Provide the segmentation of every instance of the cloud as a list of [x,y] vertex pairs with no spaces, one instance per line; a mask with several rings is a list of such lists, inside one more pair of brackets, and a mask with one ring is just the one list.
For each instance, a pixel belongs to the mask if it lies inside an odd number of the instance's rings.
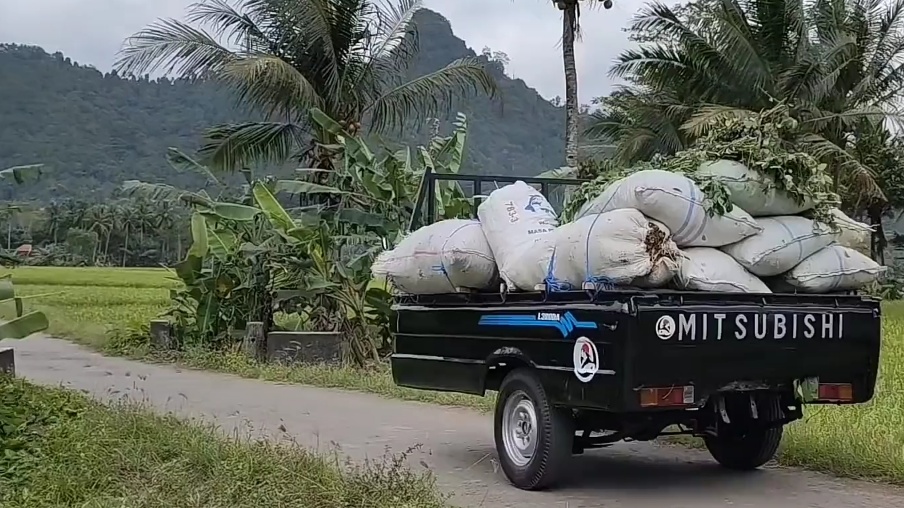
[[[79,63],[92,65],[103,71],[109,70],[125,38],[161,17],[183,18],[190,0],[0,0],[0,41],[43,46],[49,52],[61,51]],[[478,53],[485,45],[510,57],[509,74],[522,79],[548,98],[563,94],[564,86],[560,42],[562,25],[561,14],[549,0],[425,0],[426,6],[441,13],[449,19],[456,34]],[[582,16],[583,37],[576,50],[582,101],[607,93],[613,84],[606,74],[613,60],[628,44],[622,29],[640,4],[641,0],[614,0],[615,4],[611,10],[586,9]]]

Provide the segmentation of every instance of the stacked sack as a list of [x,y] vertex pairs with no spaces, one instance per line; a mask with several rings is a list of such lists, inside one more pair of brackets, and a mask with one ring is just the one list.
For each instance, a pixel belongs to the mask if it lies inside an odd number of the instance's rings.
[[699,174],[718,178],[729,191],[735,209],[742,208],[756,219],[760,231],[739,241],[721,247],[721,252],[685,252],[691,258],[706,256],[700,263],[721,266],[733,263],[735,273],[740,266],[749,275],[737,290],[748,292],[764,292],[764,284],[741,287],[760,277],[776,290],[815,293],[855,290],[877,280],[885,269],[868,257],[872,228],[852,219],[839,210],[834,208],[835,228],[814,221],[802,215],[814,208],[815,203],[806,199],[800,204],[776,186],[771,178],[747,167],[739,162],[720,160],[700,165]]
[[721,216],[710,216],[707,211],[710,203],[703,192],[692,180],[681,174],[658,170],[648,170],[634,173],[609,185],[604,192],[584,205],[578,213],[579,218],[589,214],[627,208],[636,209],[651,218],[661,222],[671,230],[673,240],[682,250],[675,284],[680,288],[708,291],[754,292],[769,292],[768,287],[718,248],[738,242],[761,233],[763,229],[749,213],[736,205]]
[[449,219],[420,228],[402,239],[396,248],[381,253],[372,265],[371,272],[378,277],[384,277],[399,291],[412,294],[438,294],[455,292],[459,288],[484,289],[496,281],[496,264],[480,224],[474,220]]
[[669,282],[677,270],[677,248],[670,238],[671,233],[667,226],[650,220],[636,209],[625,208],[588,213],[573,222],[559,226],[557,214],[543,195],[523,181],[494,190],[478,208],[478,217],[497,263],[500,275],[509,289],[532,290],[539,284],[545,284],[553,290],[579,289],[586,283],[622,284],[646,287],[659,287]]
[[720,179],[730,192],[733,208],[722,215],[709,216],[710,201],[694,181],[681,174],[657,170],[640,171],[610,184],[601,194],[584,205],[573,222],[560,225],[556,212],[540,192],[521,181],[494,190],[478,208],[478,220],[444,220],[417,230],[401,241],[397,248],[380,255],[373,266],[373,274],[386,276],[399,291],[416,294],[447,293],[461,288],[488,289],[496,280],[497,272],[509,289],[531,291],[542,283],[552,290],[580,289],[585,282],[656,288],[672,284],[682,289],[724,292],[771,293],[770,286],[776,290],[818,293],[858,289],[878,279],[884,269],[868,257],[872,229],[834,209],[835,229],[802,216],[816,205],[811,202],[798,203],[774,185],[770,178],[733,161],[717,161],[700,165],[700,174]]

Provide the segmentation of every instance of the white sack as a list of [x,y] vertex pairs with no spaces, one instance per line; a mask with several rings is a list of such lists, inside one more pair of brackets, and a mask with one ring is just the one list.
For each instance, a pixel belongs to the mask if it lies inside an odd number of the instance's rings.
[[682,289],[687,289],[716,292],[772,293],[770,289],[759,279],[749,272],[729,255],[715,248],[690,248],[682,250],[684,257],[680,262],[680,267],[676,280]]
[[757,219],[758,224],[763,228],[762,232],[736,243],[723,247],[722,250],[733,258],[745,268],[759,277],[768,277],[778,275],[793,268],[806,258],[836,241],[839,234],[828,226],[800,216],[784,216]]
[[784,276],[781,281],[799,291],[809,293],[823,293],[856,290],[879,279],[886,269],[868,257],[850,248],[839,245],[833,245],[823,249],[807,258]]
[[816,205],[812,200],[806,199],[801,203],[796,202],[786,191],[776,188],[774,179],[770,176],[766,175],[739,162],[727,160],[718,160],[701,164],[697,174],[717,177],[731,193],[731,202],[755,217],[762,216],[795,215],[812,208]]
[[[666,286],[675,276],[679,272],[680,263],[678,260],[666,257],[662,257],[655,261],[653,268],[649,274],[634,279],[627,285],[642,288],[661,288]],[[681,254],[677,253],[675,258],[680,258]]]
[[[555,240],[555,255],[551,269],[552,280],[567,287],[580,288],[584,282],[602,282],[618,285],[631,284],[638,279],[640,283],[665,285],[674,273],[674,263],[668,263],[677,253],[677,247],[669,239],[668,229],[662,230],[636,209],[619,209],[604,213],[587,215],[573,222],[560,226],[552,236]],[[652,273],[657,268],[656,276],[649,280],[643,279]]]
[[386,276],[395,287],[404,292],[414,294],[436,294],[453,292],[457,287],[484,289],[495,281],[496,267],[491,250],[479,222],[475,220],[448,219],[420,228],[404,238],[395,249],[381,253],[372,265],[372,274],[379,276]]
[[647,216],[663,223],[670,229],[673,239],[678,246],[705,246],[718,247],[739,241],[760,231],[755,221],[748,213],[736,206],[723,216],[709,216],[706,207],[708,201],[703,193],[693,181],[680,174],[658,170],[647,170],[638,172],[612,183],[602,194],[584,205],[578,214],[578,218],[594,213],[601,213],[624,208],[635,208]]
[[[516,289],[533,290],[544,278],[554,246],[552,240],[546,238],[558,227],[558,217],[550,204],[540,192],[522,181],[517,182],[494,190],[478,207],[478,217],[497,264],[501,276],[510,290]],[[537,280],[537,273],[544,274]]]
[[668,244],[663,243],[663,245],[669,245],[674,255],[660,257],[658,260],[654,260],[653,268],[649,274],[634,279],[628,285],[641,288],[660,288],[666,286],[674,277],[677,273],[679,268],[679,264],[677,260],[682,255],[680,251],[671,239],[671,232],[662,222],[647,218],[649,222],[665,234],[665,239],[669,240]]
[[835,217],[835,222],[841,232],[837,240],[838,244],[855,250],[866,255],[870,255],[871,251],[871,236],[874,230],[871,226],[855,220],[850,217],[837,208],[830,210]]

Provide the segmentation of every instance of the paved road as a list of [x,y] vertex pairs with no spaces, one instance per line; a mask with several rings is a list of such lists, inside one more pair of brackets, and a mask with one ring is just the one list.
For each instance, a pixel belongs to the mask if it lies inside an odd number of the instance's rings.
[[719,469],[705,453],[641,443],[625,444],[577,456],[570,467],[566,486],[554,492],[530,493],[511,488],[495,466],[491,421],[487,416],[460,409],[391,400],[371,395],[293,385],[282,385],[224,375],[145,364],[95,354],[65,341],[47,338],[33,338],[14,343],[0,342],[0,346],[16,346],[17,372],[33,381],[84,390],[104,399],[124,397],[145,402],[161,410],[215,422],[225,431],[276,436],[281,425],[300,443],[328,450],[336,442],[344,453],[356,459],[382,456],[388,446],[395,453],[419,444],[423,447],[411,456],[412,467],[430,467],[436,474],[442,487],[454,493],[453,502],[461,507],[578,508],[724,508],[881,508],[904,507],[904,490],[784,468],[771,468],[749,474],[732,474]]

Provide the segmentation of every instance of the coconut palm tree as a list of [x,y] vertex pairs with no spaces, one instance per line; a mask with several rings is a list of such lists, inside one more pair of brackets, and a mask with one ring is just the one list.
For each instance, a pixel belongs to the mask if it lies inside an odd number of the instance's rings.
[[[563,13],[562,46],[565,82],[565,97],[566,121],[565,138],[566,166],[574,172],[578,166],[578,155],[579,107],[578,82],[575,55],[575,41],[580,38],[580,0],[553,0],[553,4]],[[592,7],[600,5],[607,9],[612,8],[612,0],[583,0]]]
[[135,75],[161,70],[184,77],[217,79],[236,91],[239,101],[264,114],[267,120],[212,127],[201,150],[207,163],[218,169],[237,169],[254,162],[281,163],[291,159],[305,159],[316,164],[323,155],[308,148],[311,137],[322,143],[330,144],[336,134],[315,129],[309,120],[309,111],[315,106],[353,132],[361,128],[363,122],[373,133],[399,128],[404,122],[422,120],[448,110],[453,100],[469,93],[495,94],[496,83],[477,58],[459,59],[432,73],[406,80],[407,66],[418,53],[418,39],[413,17],[422,6],[421,0],[237,0],[233,6],[222,0],[204,0],[190,6],[186,21],[162,19],[127,39],[116,66],[119,71]]
[[589,127],[593,133],[610,137],[618,143],[621,162],[629,163],[646,158],[652,153],[669,153],[687,147],[700,133],[707,120],[720,115],[736,115],[743,111],[763,111],[781,103],[789,104],[792,116],[800,122],[802,147],[833,166],[836,182],[850,182],[859,194],[867,194],[875,201],[884,197],[868,167],[848,152],[849,145],[863,121],[876,122],[898,119],[896,100],[904,83],[904,32],[904,0],[817,0],[808,4],[797,0],[703,0],[713,7],[690,18],[658,3],[647,5],[635,18],[629,30],[638,34],[656,34],[654,41],[624,52],[610,72],[631,82],[625,96],[613,98]]

